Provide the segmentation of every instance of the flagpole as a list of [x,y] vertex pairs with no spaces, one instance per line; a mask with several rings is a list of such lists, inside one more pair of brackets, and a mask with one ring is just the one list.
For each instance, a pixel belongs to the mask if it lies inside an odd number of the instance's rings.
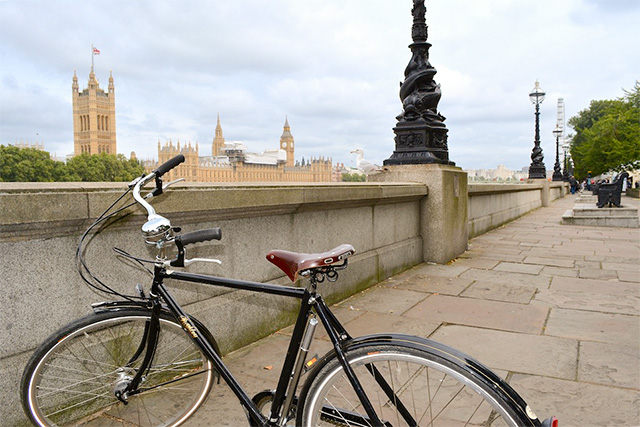
[[92,43],[91,48],[91,56],[92,60],[91,71],[93,74],[94,70],[94,47]]

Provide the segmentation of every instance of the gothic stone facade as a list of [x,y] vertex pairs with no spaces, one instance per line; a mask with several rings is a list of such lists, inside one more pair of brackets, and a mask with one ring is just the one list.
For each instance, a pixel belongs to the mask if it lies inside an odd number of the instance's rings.
[[326,159],[322,157],[296,163],[294,159],[295,142],[290,130],[288,120],[286,120],[280,140],[279,150],[274,150],[258,154],[247,153],[242,143],[226,143],[222,133],[219,116],[212,144],[212,156],[200,156],[198,144],[193,145],[190,143],[181,145],[179,141],[176,146],[170,141],[162,145],[158,141],[158,163],[148,161],[145,165],[149,171],[178,154],[184,154],[185,162],[165,175],[167,181],[180,178],[184,178],[186,182],[330,182],[336,179],[333,172],[331,159]]
[[115,92],[113,78],[111,72],[109,78],[108,93],[100,88],[92,67],[89,77],[88,87],[81,92],[79,90],[78,79],[74,70],[72,88],[73,124],[74,136],[74,155],[86,154],[98,154],[103,152],[111,154],[117,154],[116,143]]

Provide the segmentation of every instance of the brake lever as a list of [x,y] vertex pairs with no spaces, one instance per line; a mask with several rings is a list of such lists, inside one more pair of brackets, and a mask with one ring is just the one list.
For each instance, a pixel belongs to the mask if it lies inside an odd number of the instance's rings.
[[[223,262],[217,259],[199,258],[194,258],[192,259],[185,259],[183,262],[183,267],[186,267],[193,263],[198,262],[206,262],[215,263],[219,265]],[[172,267],[171,262],[176,260],[167,260],[163,262],[163,263],[165,267]]]
[[155,196],[160,194],[170,186],[179,182],[184,181],[185,181],[185,178],[179,178],[163,185],[159,194],[155,194],[158,189],[157,188],[148,193],[144,198],[147,199],[153,198]]
[[184,263],[185,267],[193,263],[198,262],[206,262],[215,263],[219,265],[223,262],[217,259],[199,258],[194,258],[192,259],[185,259]]

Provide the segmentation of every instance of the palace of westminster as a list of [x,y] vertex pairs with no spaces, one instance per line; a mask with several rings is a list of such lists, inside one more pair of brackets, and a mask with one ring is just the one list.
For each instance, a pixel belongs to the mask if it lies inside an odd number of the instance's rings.
[[[245,145],[240,142],[225,143],[218,115],[213,141],[211,156],[201,156],[198,144],[182,144],[178,141],[176,145],[169,141],[162,144],[158,140],[158,161],[142,161],[147,172],[155,169],[158,165],[179,154],[185,155],[185,162],[170,172],[166,179],[184,178],[188,182],[325,182],[342,180],[338,164],[335,171],[331,159],[319,158],[312,158],[308,161],[294,162],[294,139],[286,118],[278,149],[255,153],[247,152]],[[77,76],[74,70],[72,89],[74,155],[103,153],[116,154],[115,86],[111,72],[107,92],[100,88],[92,66],[86,90],[80,91]]]

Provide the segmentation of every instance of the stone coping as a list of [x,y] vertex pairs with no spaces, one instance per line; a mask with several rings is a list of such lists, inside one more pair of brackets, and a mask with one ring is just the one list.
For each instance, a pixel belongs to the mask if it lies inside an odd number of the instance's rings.
[[[469,196],[474,196],[503,193],[526,191],[534,191],[543,189],[543,183],[526,183],[469,183],[468,188]],[[564,183],[562,182],[555,182],[551,181],[549,184],[551,188],[562,187]]]
[[[284,214],[316,210],[321,210],[392,203],[421,199],[429,193],[426,185],[414,183],[234,183],[214,184],[180,183],[171,187],[170,193],[156,197],[152,204],[159,213],[174,217],[178,216],[187,221],[199,221],[205,218],[210,220]],[[86,227],[87,222],[101,214],[116,198],[127,185],[119,183],[1,183],[0,188],[0,240],[17,240],[46,237],[68,233]],[[129,212],[138,215],[146,214],[140,206],[133,206]]]

